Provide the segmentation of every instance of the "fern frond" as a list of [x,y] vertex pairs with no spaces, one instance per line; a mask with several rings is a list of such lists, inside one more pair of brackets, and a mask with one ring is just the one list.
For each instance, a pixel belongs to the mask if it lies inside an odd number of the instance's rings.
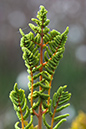
[[[62,110],[68,106],[70,105],[68,104],[67,104],[63,106],[63,103],[64,105],[67,101],[68,103],[69,98],[70,100],[71,94],[66,91],[67,92],[64,91],[67,86],[66,85],[64,86],[62,88],[62,86],[58,89],[56,93],[54,93],[52,103],[54,110],[54,112],[52,118],[51,127],[53,127],[53,123],[54,121],[58,121],[62,123],[64,121],[64,117],[65,119],[68,115],[69,117],[69,114],[66,114],[55,117],[55,113],[60,110]],[[57,128],[58,128],[58,126],[54,127]],[[58,125],[58,124],[57,123],[57,125]]]
[[[13,104],[14,108],[14,110],[15,110],[18,117],[21,123],[22,127],[22,129],[29,129],[27,127],[23,127],[26,126],[24,124],[24,120],[26,120],[30,112],[30,111],[27,105],[27,99],[25,97],[24,90],[20,89],[18,89],[17,84],[18,83],[15,83],[14,88],[14,89],[15,90],[11,91],[10,96],[10,98]],[[18,121],[15,125],[15,129],[20,129],[20,127],[18,127],[19,122]],[[32,124],[32,117],[31,120],[29,124],[27,125],[29,128],[30,124],[31,122]]]
[[[71,94],[67,92],[69,91],[65,91],[65,89],[67,86],[66,85],[62,87],[61,85],[60,88],[56,91],[58,92],[54,93],[52,101],[50,101],[50,104],[49,111],[48,111],[50,115],[51,119],[51,126],[48,126],[46,122],[45,123],[46,119],[45,121],[45,114],[43,117],[45,126],[48,128],[50,127],[50,129],[58,129],[58,128],[61,124],[62,123],[67,120],[65,118],[70,115],[68,113],[66,114],[55,116],[55,113],[58,112],[59,112],[70,105],[69,103],[65,104],[67,101],[68,103],[69,98],[70,100]],[[53,125],[56,120],[57,122],[57,123],[53,128]],[[51,108],[53,105],[54,111],[51,110]]]

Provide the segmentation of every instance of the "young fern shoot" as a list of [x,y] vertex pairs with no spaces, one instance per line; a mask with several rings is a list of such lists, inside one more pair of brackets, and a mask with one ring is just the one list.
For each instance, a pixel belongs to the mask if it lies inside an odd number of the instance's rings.
[[[47,17],[46,15],[48,11],[46,10],[44,6],[41,5],[39,10],[37,14],[37,18],[32,18],[32,22],[33,20],[37,25],[37,26],[31,23],[29,25],[33,32],[26,34],[25,35],[21,29],[19,29],[22,36],[20,44],[21,47],[23,52],[23,59],[27,68],[27,72],[29,73],[28,79],[29,77],[29,82],[28,86],[30,91],[30,93],[28,96],[29,101],[31,105],[30,109],[27,104],[27,100],[25,97],[24,90],[20,89],[18,89],[17,84],[15,84],[14,89],[10,94],[10,98],[13,103],[14,107],[14,108],[21,123],[21,127],[18,127],[19,122],[18,121],[15,125],[15,129],[30,129],[34,128],[32,125],[33,119],[33,115],[36,115],[38,119],[38,129],[42,129],[42,118],[44,124],[47,129],[58,129],[59,126],[65,121],[66,121],[66,117],[70,114],[65,114],[56,116],[55,113],[59,112],[70,105],[68,102],[71,96],[71,94],[66,91],[65,92],[66,85],[64,86],[60,86],[56,93],[54,93],[52,100],[50,97],[51,86],[53,78],[53,76],[61,58],[63,57],[63,52],[64,54],[65,46],[64,48],[67,39],[67,35],[69,31],[69,27],[67,27],[65,31],[61,34],[61,33],[53,29],[51,32],[49,28],[48,29],[48,25],[50,21]],[[50,114],[51,124],[47,123],[45,116],[48,112]],[[30,120],[31,121],[26,124],[25,125],[25,120],[30,116]],[[56,121],[58,122],[55,126],[54,122]],[[52,110],[51,106],[52,108],[53,106],[53,112]]]

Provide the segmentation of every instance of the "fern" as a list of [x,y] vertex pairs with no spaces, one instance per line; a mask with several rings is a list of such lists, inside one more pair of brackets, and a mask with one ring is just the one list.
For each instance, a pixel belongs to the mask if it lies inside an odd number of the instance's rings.
[[[65,104],[66,103],[66,101],[67,103],[70,98],[71,94],[66,91],[67,92],[64,91],[67,86],[66,85],[64,86],[62,88],[62,86],[58,89],[56,93],[54,93],[53,98],[51,101],[51,103],[49,109],[47,113],[49,113],[52,120],[51,119],[51,124],[50,126],[47,122],[46,124],[45,115],[44,113],[43,118],[43,119],[45,126],[49,129],[53,128],[53,129],[57,129],[61,124],[62,123],[67,120],[65,118],[70,115],[68,113],[63,115],[60,115],[55,117],[55,113],[56,113],[64,109],[70,105],[69,103]],[[53,126],[53,124],[56,120],[57,122],[57,123],[54,128]],[[51,108],[53,106],[54,111],[52,113]]]
[[[23,53],[23,59],[27,68],[27,72],[29,73],[28,80],[29,78],[29,82],[28,86],[31,93],[28,96],[29,101],[31,104],[31,108],[29,109],[27,105],[27,101],[25,97],[24,90],[19,89],[17,88],[17,84],[15,84],[14,89],[10,94],[11,101],[13,102],[14,108],[20,121],[21,121],[22,129],[28,129],[31,127],[30,126],[34,128],[32,125],[33,117],[33,115],[36,115],[38,119],[38,129],[42,129],[42,118],[43,116],[43,121],[46,128],[51,129],[56,129],[66,120],[65,118],[70,114],[59,115],[55,117],[55,112],[59,112],[70,105],[71,104],[67,103],[70,98],[71,94],[66,91],[64,91],[66,87],[67,86],[60,87],[54,95],[52,99],[50,99],[50,95],[51,85],[53,78],[53,76],[61,58],[63,57],[63,55],[65,48],[65,44],[67,39],[67,35],[69,31],[69,27],[67,27],[65,31],[61,34],[61,33],[55,30],[49,31],[51,30],[47,27],[50,21],[47,17],[46,15],[48,11],[41,5],[39,10],[37,14],[37,18],[32,18],[32,21],[36,23],[36,25],[30,23],[29,26],[34,31],[27,34],[26,34],[21,30],[23,29],[19,29],[22,36],[20,43]],[[45,118],[45,114],[49,113],[51,118],[51,125],[48,124]],[[24,119],[25,121],[28,116],[29,114],[31,118],[31,119],[29,123],[26,125],[24,123]],[[16,129],[21,129],[18,126],[18,121],[15,126]],[[54,121],[57,121],[57,124],[55,126],[53,125]],[[51,110],[52,105],[53,107],[53,113]]]
[[[17,86],[17,82],[16,84],[15,82],[14,89],[10,94],[10,98],[13,103],[14,109],[15,110],[18,117],[22,124],[22,128],[24,128],[24,125],[25,121],[28,116],[30,112],[30,110],[27,105],[27,99],[25,97],[24,90],[20,89],[20,91]],[[31,115],[31,121],[29,123],[25,128],[26,129],[28,129],[31,125],[33,120]],[[19,129],[18,125],[19,123],[18,121],[15,125],[15,129]]]

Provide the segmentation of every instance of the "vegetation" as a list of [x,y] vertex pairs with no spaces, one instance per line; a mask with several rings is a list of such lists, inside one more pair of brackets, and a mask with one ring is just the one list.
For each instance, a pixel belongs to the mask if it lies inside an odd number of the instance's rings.
[[84,112],[80,111],[78,115],[72,123],[71,125],[71,129],[86,129],[86,114]]
[[[18,89],[17,83],[15,83],[14,88],[14,89],[10,94],[10,98],[12,102],[17,115],[21,124],[21,127],[19,127],[19,123],[18,121],[15,125],[15,129],[31,129],[33,128],[38,129],[36,128],[41,129],[42,127],[42,119],[44,124],[47,129],[58,129],[59,126],[65,121],[66,121],[66,117],[70,115],[68,113],[60,115],[60,113],[59,112],[70,105],[68,102],[71,96],[69,92],[65,90],[67,86],[60,86],[56,92],[54,94],[52,98],[50,98],[51,84],[52,84],[53,76],[61,58],[63,57],[63,52],[64,54],[65,46],[64,48],[67,39],[67,35],[69,30],[68,26],[65,31],[62,34],[54,29],[50,31],[51,30],[47,27],[50,21],[47,17],[46,15],[48,11],[43,7],[45,6],[40,6],[40,9],[37,14],[37,18],[32,18],[32,22],[33,21],[38,25],[35,25],[31,23],[29,25],[31,29],[32,29],[34,33],[31,32],[27,34],[24,34],[22,30],[20,28],[20,32],[22,36],[20,44],[21,47],[23,52],[23,59],[27,68],[27,72],[29,73],[28,80],[29,78],[29,82],[28,86],[30,91],[30,93],[28,96],[28,100],[25,96],[25,91],[22,89]],[[35,128],[33,125],[33,116],[36,115],[38,119],[38,124]],[[46,116],[48,114],[50,115],[51,123],[47,123]],[[27,102],[29,99],[31,106],[32,107],[28,107]],[[30,116],[30,120],[29,122],[29,118]]]

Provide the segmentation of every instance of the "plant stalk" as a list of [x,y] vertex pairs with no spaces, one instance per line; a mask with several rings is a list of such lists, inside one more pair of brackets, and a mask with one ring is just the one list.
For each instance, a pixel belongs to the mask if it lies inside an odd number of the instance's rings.
[[19,106],[20,110],[21,118],[21,123],[22,129],[24,129],[24,122],[23,115],[20,103],[19,96],[18,97]]
[[[40,68],[40,72],[44,71],[43,70],[43,26],[42,28],[41,41],[40,46],[41,44],[40,53],[40,64],[42,64],[42,67]],[[38,129],[42,129],[42,100],[39,106],[39,111],[38,124]],[[40,79],[41,82],[42,80],[42,76],[41,74],[39,79]],[[39,86],[39,90],[42,90],[41,86],[40,88]]]
[[51,122],[51,128],[49,129],[53,129],[54,117],[56,112],[56,108],[57,109],[60,98],[61,97],[59,97],[55,107],[54,110]]
[[42,129],[42,101],[39,107],[39,111],[38,122],[38,129]]

